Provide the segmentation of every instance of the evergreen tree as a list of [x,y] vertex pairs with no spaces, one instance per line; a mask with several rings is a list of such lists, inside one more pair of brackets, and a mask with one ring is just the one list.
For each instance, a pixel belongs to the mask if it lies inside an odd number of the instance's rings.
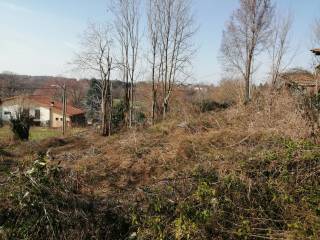
[[86,97],[86,107],[87,111],[86,115],[87,119],[91,119],[94,121],[100,121],[100,117],[101,99],[101,88],[100,83],[97,79],[93,78],[90,82],[90,86]]

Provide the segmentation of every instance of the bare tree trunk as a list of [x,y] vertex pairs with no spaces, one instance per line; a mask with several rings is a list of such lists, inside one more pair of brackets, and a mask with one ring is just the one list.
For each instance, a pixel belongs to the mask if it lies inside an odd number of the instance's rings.
[[167,114],[169,105],[168,100],[168,99],[166,96],[163,101],[163,119],[166,119]]
[[[190,62],[190,57],[193,52],[190,40],[194,34],[193,18],[190,12],[191,6],[189,0],[150,0],[149,18],[149,35],[153,53],[157,54],[153,55],[152,64],[152,109],[153,123],[154,119],[156,106],[156,98],[161,95],[161,104],[158,105],[162,108],[162,118],[165,119],[169,109],[169,103],[172,91],[176,83],[177,73],[181,74],[180,77],[184,75],[184,69]],[[161,94],[158,95],[155,80],[155,68],[158,67],[158,80],[161,85]]]
[[130,86],[130,94],[129,111],[129,127],[131,128],[133,123],[134,115],[133,117],[134,111],[134,84],[133,79],[131,79]]
[[82,45],[84,50],[81,54],[79,54],[75,62],[81,69],[89,71],[93,71],[99,73],[100,79],[97,83],[97,87],[100,91],[101,97],[100,107],[101,129],[101,135],[106,136],[111,135],[112,129],[112,91],[110,78],[112,69],[112,59],[110,51],[111,47],[112,41],[109,37],[111,31],[110,27],[101,25],[97,25],[91,24],[88,29],[85,33]]
[[108,122],[109,124],[108,129],[109,137],[112,133],[112,123],[113,111],[112,113],[113,107],[113,102],[112,89],[112,85],[110,81],[110,76],[109,78],[108,90],[109,100],[109,107],[108,111],[109,110]]
[[[125,42],[122,42],[125,48],[125,53],[124,58],[125,60],[123,64],[124,65],[123,70],[124,70],[125,82],[125,94],[124,98],[125,114],[125,122],[127,126],[129,126],[131,121],[131,117],[129,112],[130,110],[130,90],[131,88],[129,80],[129,65],[128,60],[129,56],[129,52],[128,47],[129,49],[128,42],[128,36],[126,36],[126,38]],[[127,34],[126,32],[125,34]]]
[[125,116],[125,122],[128,126],[130,121],[129,119],[130,119],[129,115],[130,103],[130,86],[129,82],[126,82],[125,85],[125,89],[124,104],[125,110],[124,108]]
[[112,131],[112,100],[111,91],[110,80],[108,79],[106,83],[105,89],[101,100],[101,118],[102,120],[101,135],[106,136],[110,136]]
[[224,66],[229,73],[232,70],[238,73],[244,78],[245,86],[244,103],[247,104],[251,99],[251,95],[250,90],[252,82],[252,76],[254,72],[254,60],[257,55],[263,51],[268,44],[271,35],[273,15],[274,15],[274,9],[271,0],[239,0],[240,6],[232,15],[227,25],[227,29],[223,32],[223,36],[221,49]]
[[156,50],[154,46],[153,51],[152,68],[152,125],[156,124],[155,123],[156,104],[157,102],[157,94],[155,84],[155,72]]
[[247,67],[245,75],[245,104],[248,104],[251,100],[251,90],[250,92],[251,83],[250,79],[251,77],[252,65],[253,59],[253,55],[254,54],[250,53],[248,59]]
[[151,46],[152,58],[151,62],[152,72],[152,110],[151,108],[152,116],[152,125],[154,125],[156,121],[157,115],[158,102],[157,99],[158,95],[157,94],[157,90],[158,84],[160,80],[161,72],[162,58],[160,58],[159,62],[157,79],[156,80],[157,62],[157,58],[159,54],[160,56],[159,35],[160,30],[159,19],[159,11],[157,11],[158,7],[158,5],[157,0],[149,0],[148,19],[149,37]]
[[106,119],[108,119],[107,115],[108,117],[108,112],[107,101],[105,96],[103,96],[101,100],[101,135],[103,136],[107,136],[108,134],[108,120]]
[[288,53],[289,49],[289,35],[292,24],[292,18],[290,14],[282,19],[276,20],[273,29],[274,29],[271,40],[270,45],[270,49],[269,53],[270,53],[272,59],[271,72],[271,80],[273,89],[277,84],[280,73],[286,69],[292,60],[293,56],[289,59],[287,63],[285,63],[285,58]]
[[139,39],[140,35],[139,28],[140,11],[139,13],[140,4],[140,0],[113,0],[113,6],[111,7],[113,14],[115,18],[115,25],[118,32],[118,40],[122,50],[122,59],[120,64],[122,67],[123,74],[125,81],[125,94],[124,98],[125,112],[125,122],[128,127],[132,127],[133,118],[134,112],[134,83],[136,80],[137,60],[139,45]]

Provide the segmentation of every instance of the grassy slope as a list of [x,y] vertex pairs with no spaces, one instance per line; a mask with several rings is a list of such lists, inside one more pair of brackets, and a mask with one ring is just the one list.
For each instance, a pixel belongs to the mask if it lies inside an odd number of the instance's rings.
[[[58,137],[62,137],[62,133],[61,129],[48,128],[44,127],[31,127],[30,132],[30,140],[33,141],[37,141],[44,140],[49,138]],[[5,126],[1,128],[0,129],[0,141],[9,141],[13,139],[12,131],[10,130],[9,126]],[[71,128],[67,129],[67,135],[73,135],[79,132],[83,131],[83,129],[79,128]]]
[[[30,140],[41,140],[53,137],[57,137],[62,135],[60,130],[56,129],[45,128],[39,127],[32,127],[30,133]],[[6,141],[4,140],[12,139],[12,133],[9,127],[7,126],[0,128],[0,140]]]
[[95,198],[108,199],[116,199],[125,216],[131,224],[130,232],[138,235],[140,239],[209,239],[214,237],[234,239],[243,238],[307,238],[316,239],[319,233],[320,190],[319,185],[320,157],[317,145],[306,139],[287,136],[273,126],[253,129],[242,127],[239,117],[228,119],[225,113],[206,114],[193,118],[185,124],[175,120],[159,124],[148,129],[126,132],[105,139],[92,133],[84,133],[63,140],[55,139],[34,143],[30,150],[30,142],[11,149],[16,157],[7,156],[2,158],[18,159],[27,166],[34,158],[35,150],[44,152],[51,147],[56,162],[60,161],[63,168],[73,170],[80,179],[79,191],[84,195],[93,194]]

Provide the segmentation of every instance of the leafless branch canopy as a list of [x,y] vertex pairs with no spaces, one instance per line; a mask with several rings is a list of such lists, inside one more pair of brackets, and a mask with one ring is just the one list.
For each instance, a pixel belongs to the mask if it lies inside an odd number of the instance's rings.
[[228,23],[226,24],[226,28],[223,32],[223,38],[221,47],[222,59],[224,66],[227,70],[234,70],[242,76],[246,83],[245,102],[250,101],[250,84],[253,71],[254,58],[263,51],[264,51],[269,42],[272,29],[272,25],[271,25],[274,14],[274,7],[271,2],[271,0],[240,0],[240,6],[232,15]]
[[273,87],[277,83],[280,73],[285,70],[290,63],[292,58],[285,62],[285,59],[288,54],[290,46],[290,41],[289,36],[292,25],[293,20],[292,15],[288,14],[288,15],[284,17],[280,17],[279,13],[279,18],[274,22],[272,36],[271,34],[269,52],[272,61],[271,66],[271,80]]
[[122,79],[126,84],[125,95],[124,99],[126,115],[126,121],[128,126],[131,127],[133,119],[134,99],[134,84],[136,80],[137,70],[137,65],[139,53],[140,30],[140,0],[111,0],[110,9],[114,16],[115,20],[114,24],[117,32],[117,41],[121,50],[121,56],[117,64],[121,71]]
[[[191,63],[191,58],[193,51],[192,38],[195,32],[194,21],[191,11],[191,2],[188,0],[149,0],[148,12],[149,40],[152,52],[152,76],[153,82],[157,82],[157,88],[161,86],[162,107],[163,118],[165,118],[169,105],[169,100],[174,87],[177,81],[185,75],[187,66]],[[153,83],[153,89],[155,92],[155,86]]]
[[105,136],[111,134],[112,102],[111,84],[110,81],[111,71],[113,67],[112,64],[112,60],[111,49],[113,41],[112,38],[112,29],[109,25],[89,24],[88,29],[84,32],[81,43],[82,47],[82,51],[77,56],[75,62],[79,68],[85,71],[92,71],[97,73],[101,76],[96,87],[100,90],[101,98],[101,134]]
[[[316,19],[313,26],[312,37],[311,41],[312,47],[313,48],[320,48],[320,19]],[[314,57],[312,60],[313,67],[315,67],[319,65],[320,63],[320,59],[317,55],[317,57]]]
[[90,23],[85,31],[82,36],[81,41],[81,47],[82,51],[76,56],[75,63],[81,70],[98,72],[100,74],[107,74],[107,70],[108,62],[110,61],[111,47],[113,43],[112,37],[112,27],[109,25]]

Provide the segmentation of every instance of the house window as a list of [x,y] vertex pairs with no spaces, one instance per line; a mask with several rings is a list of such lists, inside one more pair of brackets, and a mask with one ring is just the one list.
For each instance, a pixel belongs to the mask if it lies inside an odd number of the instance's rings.
[[60,120],[58,119],[60,118],[56,118],[56,121]]
[[35,119],[40,119],[40,109],[35,109]]
[[7,111],[6,112],[5,110],[4,115],[11,115],[11,112]]
[[63,118],[60,118],[61,121],[63,121]]

